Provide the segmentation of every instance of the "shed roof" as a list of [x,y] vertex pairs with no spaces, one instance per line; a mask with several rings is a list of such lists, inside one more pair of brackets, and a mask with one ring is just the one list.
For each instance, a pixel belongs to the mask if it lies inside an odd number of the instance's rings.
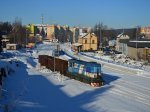
[[1,41],[5,42],[10,40],[6,39],[2,39]]
[[126,33],[122,33],[118,35],[117,38],[124,39],[129,39],[130,38]]
[[81,46],[83,45],[79,43],[74,43],[73,46],[78,46],[76,47]]
[[129,39],[120,39],[119,42],[122,43],[126,43],[126,45],[129,41]]
[[97,67],[101,66],[101,65],[95,62],[88,62],[80,60],[75,59],[72,59],[68,60],[68,62],[72,62],[85,65],[88,66],[92,66],[95,67],[93,66]]
[[87,38],[87,34],[88,36],[89,34],[93,36],[97,36],[93,33],[87,33],[83,35],[78,38]]
[[17,44],[6,44],[9,46],[15,46],[19,44]]
[[130,47],[139,48],[147,48],[145,47],[150,48],[150,41],[129,41],[127,45]]

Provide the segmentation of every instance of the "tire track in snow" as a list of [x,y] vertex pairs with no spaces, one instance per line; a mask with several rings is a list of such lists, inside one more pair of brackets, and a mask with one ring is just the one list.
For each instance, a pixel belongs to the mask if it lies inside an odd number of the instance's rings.
[[[114,87],[115,88],[110,89],[109,92],[117,95],[131,99],[134,101],[138,101],[139,102],[150,106],[150,98],[149,93],[150,95],[150,89],[146,87],[139,85],[136,84],[129,81],[123,80],[124,79],[119,79],[115,81],[110,83],[110,85]],[[105,77],[106,82],[107,84],[107,80],[111,80],[111,78],[107,77]]]
[[118,82],[122,82],[120,83],[122,84],[129,87],[133,89],[135,89],[139,91],[142,91],[143,93],[148,92],[146,93],[150,94],[150,89],[146,87],[138,85],[134,83],[127,81],[125,81],[121,79],[120,79],[116,82],[113,83],[118,84]]
[[143,97],[139,95],[135,94],[137,95],[134,94],[133,96],[133,92],[131,92],[119,89],[115,88],[111,89],[109,92],[114,94],[117,95],[128,98],[131,100],[131,99],[135,101],[138,101],[139,102],[150,106],[150,100],[145,97]]
[[119,73],[118,72],[122,74],[120,75],[134,75],[145,78],[149,78],[150,80],[150,76],[144,74],[142,75],[136,73],[140,71],[131,71],[127,70],[129,71],[125,70],[119,69],[113,67],[113,68],[109,66],[105,65],[104,69],[108,70],[107,69],[114,71],[113,72]]
[[[146,91],[147,93],[148,94],[144,94],[143,92],[143,88],[139,89],[136,89],[139,88],[138,86],[133,85],[136,87],[138,88],[136,88],[134,89],[129,87],[131,86],[127,85],[122,85],[122,83],[115,82],[117,83],[112,83],[110,84],[114,86],[114,88],[110,89],[109,92],[123,97],[129,98],[135,101],[138,101],[139,102],[150,106],[150,96],[148,95],[150,93],[149,90],[147,91],[147,87],[144,91]],[[142,92],[139,92],[139,90],[142,91]],[[122,79],[121,82],[123,82]],[[125,80],[124,82],[126,82]]]
[[[111,82],[111,85],[119,85],[117,84],[121,85],[120,84],[128,87],[129,88],[130,88],[135,90],[136,88],[136,90],[142,92],[140,93],[145,93],[150,94],[150,89],[147,87],[137,84],[133,82],[128,81],[124,79],[121,79],[121,78],[113,82]],[[107,80],[111,80],[111,78],[103,76],[106,82],[107,85]]]

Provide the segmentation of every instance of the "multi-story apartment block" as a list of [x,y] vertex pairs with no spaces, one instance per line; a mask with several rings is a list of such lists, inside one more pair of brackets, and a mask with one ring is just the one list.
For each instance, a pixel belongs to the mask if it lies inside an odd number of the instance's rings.
[[58,39],[59,42],[66,42],[70,41],[71,43],[71,34],[72,34],[68,26],[53,25],[48,25],[47,28],[47,39],[51,40],[56,39]]
[[[44,39],[47,35],[47,25],[41,24],[35,24],[34,30],[35,28],[35,34],[40,34]],[[37,32],[37,30],[38,30],[38,31]]]
[[78,41],[79,33],[79,28],[77,27],[73,27],[72,29],[71,27],[72,35],[72,42],[75,43]]
[[57,28],[56,25],[48,25],[47,28],[47,39],[52,40],[56,38],[56,32]]

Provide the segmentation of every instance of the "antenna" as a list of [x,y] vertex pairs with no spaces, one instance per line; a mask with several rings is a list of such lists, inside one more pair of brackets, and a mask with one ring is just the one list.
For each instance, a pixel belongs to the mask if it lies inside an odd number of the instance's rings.
[[43,31],[44,29],[44,23],[43,25],[44,18],[42,13],[41,18],[41,29],[42,27],[41,32],[42,37],[45,37],[45,31]]
[[41,18],[41,22],[43,26],[43,22],[44,18],[42,13]]

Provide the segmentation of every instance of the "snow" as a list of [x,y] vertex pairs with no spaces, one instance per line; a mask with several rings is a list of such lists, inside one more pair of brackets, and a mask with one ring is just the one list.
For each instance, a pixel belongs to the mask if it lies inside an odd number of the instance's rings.
[[84,54],[93,58],[99,59],[105,62],[110,63],[116,64],[120,66],[120,65],[126,67],[138,69],[144,70],[149,72],[150,70],[150,66],[148,65],[143,64],[146,62],[143,62],[134,60],[123,54],[108,55],[102,55],[95,53],[87,52],[85,53],[81,53]]
[[[4,82],[3,87],[3,92],[2,97],[0,100],[1,108],[0,106],[0,111],[4,112],[8,109],[11,112],[71,112],[150,112],[150,96],[149,98],[150,90],[150,86],[149,84],[150,78],[149,74],[145,74],[145,73],[137,75],[128,71],[124,71],[120,69],[121,71],[116,70],[116,71],[110,68],[104,66],[103,70],[103,77],[105,81],[105,85],[99,88],[94,88],[89,85],[83,83],[63,76],[58,73],[54,73],[51,71],[43,67],[42,69],[39,68],[38,59],[37,60],[38,55],[43,54],[51,55],[51,51],[55,47],[48,44],[39,44],[36,49],[32,49],[33,53],[28,53],[27,55],[25,51],[11,51],[15,54],[15,58],[5,59],[4,62],[6,63],[11,60],[14,60],[12,64],[8,64],[15,72],[7,76],[3,81]],[[59,57],[65,60],[69,59],[69,57],[65,55]],[[16,66],[16,61],[19,62],[19,67]],[[66,47],[70,45],[64,45],[63,49],[68,48]],[[146,76],[148,77],[140,77],[142,76]],[[0,61],[2,63],[4,61]]]
[[129,42],[133,42],[144,43],[150,43],[150,41],[131,41]]

